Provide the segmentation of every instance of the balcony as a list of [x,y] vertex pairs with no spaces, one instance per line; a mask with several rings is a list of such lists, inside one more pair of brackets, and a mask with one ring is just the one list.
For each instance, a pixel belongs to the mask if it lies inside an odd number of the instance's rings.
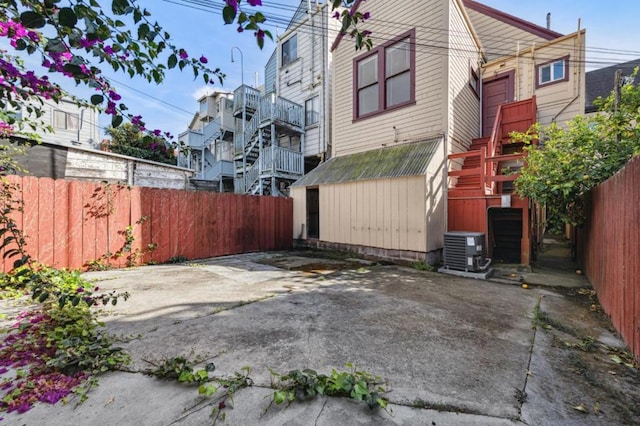
[[304,158],[303,153],[283,148],[275,147],[274,149],[268,148],[263,149],[261,154],[262,158],[262,172],[264,173],[272,171],[278,173],[282,173],[302,176],[304,173]]
[[273,94],[271,94],[262,98],[260,104],[260,113],[261,125],[268,121],[286,125],[302,131],[304,124],[304,110],[303,106],[281,97],[277,97]]
[[246,85],[242,85],[234,91],[233,110],[233,114],[237,117],[241,116],[244,103],[245,98],[246,100],[247,115],[250,115],[259,108],[260,104],[261,92],[257,89]]

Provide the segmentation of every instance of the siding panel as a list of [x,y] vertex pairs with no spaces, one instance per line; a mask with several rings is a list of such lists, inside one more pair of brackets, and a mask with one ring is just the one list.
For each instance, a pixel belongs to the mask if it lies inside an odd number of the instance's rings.
[[[334,102],[333,119],[334,138],[333,155],[339,156],[376,148],[380,148],[382,144],[403,143],[418,140],[443,132],[442,82],[446,80],[446,57],[441,54],[442,50],[447,47],[445,11],[445,2],[432,0],[419,3],[405,18],[402,26],[395,26],[385,31],[384,38],[390,39],[411,29],[416,28],[416,104],[359,121],[353,122],[353,58],[363,53],[354,51],[352,41],[345,37],[334,54],[335,64],[334,93],[339,93]],[[366,6],[373,16],[397,16],[397,5],[392,2],[372,2]],[[376,44],[383,44],[378,39]]]

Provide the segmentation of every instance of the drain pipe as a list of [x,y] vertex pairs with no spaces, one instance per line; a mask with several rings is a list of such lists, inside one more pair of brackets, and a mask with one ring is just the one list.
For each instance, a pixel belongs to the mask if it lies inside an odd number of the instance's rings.
[[443,159],[444,165],[443,170],[444,182],[443,186],[444,208],[444,231],[447,232],[448,230],[448,168],[448,164],[447,133],[443,133],[443,153],[444,157]]

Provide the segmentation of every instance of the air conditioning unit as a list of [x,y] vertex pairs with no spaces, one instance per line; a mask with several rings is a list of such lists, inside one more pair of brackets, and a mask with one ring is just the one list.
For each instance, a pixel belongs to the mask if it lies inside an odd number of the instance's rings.
[[489,266],[492,260],[485,257],[485,249],[484,245],[485,239],[484,233],[455,231],[457,232],[448,232],[444,234],[444,268],[468,272],[480,272],[485,271]]

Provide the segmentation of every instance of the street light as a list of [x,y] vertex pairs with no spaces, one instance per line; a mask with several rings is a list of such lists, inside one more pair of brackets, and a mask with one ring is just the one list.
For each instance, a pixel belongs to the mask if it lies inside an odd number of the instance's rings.
[[247,186],[246,177],[246,157],[245,153],[246,139],[246,89],[244,86],[244,72],[243,57],[243,53],[239,47],[233,46],[231,49],[231,62],[234,63],[233,52],[236,48],[240,54],[241,76],[242,102],[242,149],[243,171],[243,192],[247,191],[246,184]]

